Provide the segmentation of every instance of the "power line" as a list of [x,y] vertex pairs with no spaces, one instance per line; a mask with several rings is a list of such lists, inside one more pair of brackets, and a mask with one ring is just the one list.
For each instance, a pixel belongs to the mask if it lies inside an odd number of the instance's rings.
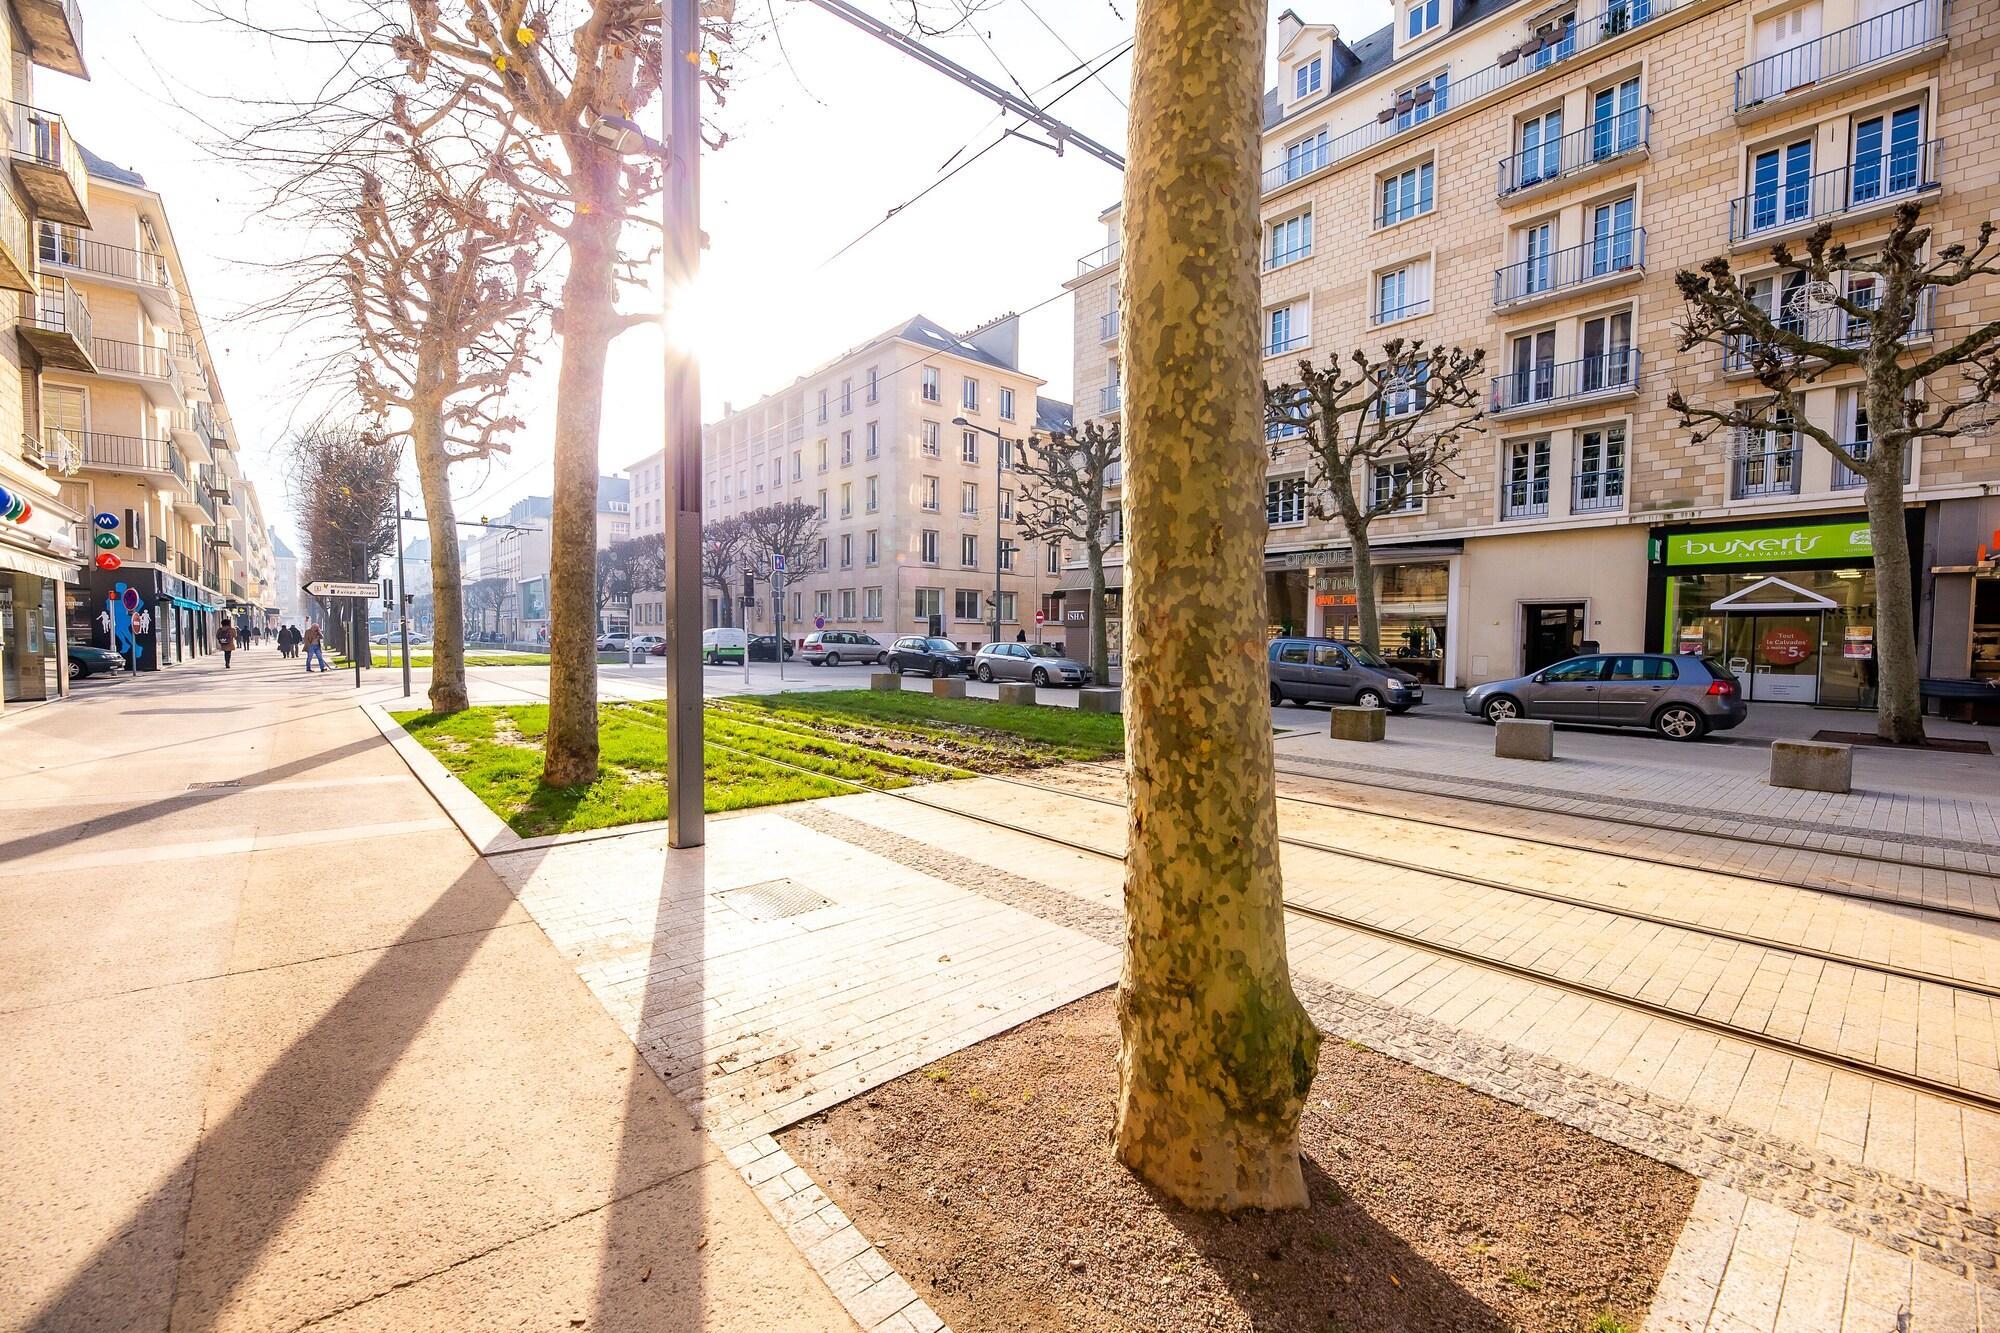
[[[1063,48],[1074,59],[1080,62],[1080,66],[1088,63],[1041,14],[1030,0],[1020,0],[1022,6]],[[1091,76],[1121,108],[1128,109],[1126,101],[1102,78],[1100,73],[1093,71]]]

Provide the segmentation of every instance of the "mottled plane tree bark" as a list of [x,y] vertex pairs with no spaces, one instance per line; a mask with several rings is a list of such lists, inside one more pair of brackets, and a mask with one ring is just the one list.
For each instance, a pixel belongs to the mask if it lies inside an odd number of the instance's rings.
[[1319,1037],[1292,990],[1286,952],[1264,648],[1264,414],[1257,338],[1261,298],[1257,257],[1265,7],[1226,0],[1142,0],[1138,8],[1124,209],[1123,327],[1127,599],[1125,680],[1130,797],[1115,1145],[1119,1158],[1150,1184],[1189,1207],[1223,1210],[1304,1206],[1306,1195],[1298,1150],[1298,1119],[1316,1069]]

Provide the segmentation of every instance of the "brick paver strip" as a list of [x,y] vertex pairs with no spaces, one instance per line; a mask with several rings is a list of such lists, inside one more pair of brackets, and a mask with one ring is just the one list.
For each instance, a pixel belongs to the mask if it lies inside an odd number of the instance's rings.
[[[1335,985],[1295,975],[1294,986],[1322,1029],[1347,1040],[1356,1040],[1417,1066],[1778,1206],[1799,1217],[1824,1219],[1832,1225],[2000,1291],[2000,1228],[1961,1196],[1840,1158],[1634,1088],[1554,1059],[1474,1035]],[[796,823],[962,888],[1122,948],[1124,927],[1122,912],[823,807],[801,806],[784,812]]]

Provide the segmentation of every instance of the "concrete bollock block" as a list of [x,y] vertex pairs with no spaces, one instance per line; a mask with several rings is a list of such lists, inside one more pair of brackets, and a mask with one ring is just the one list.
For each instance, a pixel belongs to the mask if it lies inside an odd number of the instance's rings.
[[1550,761],[1554,759],[1554,729],[1553,722],[1527,719],[1505,719],[1498,722],[1495,729],[1495,757],[1534,761]]
[[870,677],[870,688],[875,691],[884,692],[901,692],[903,688],[902,680],[895,672],[885,672],[873,673]]
[[931,680],[931,691],[934,697],[941,698],[962,699],[967,697],[966,680],[962,677],[936,677]]
[[1852,790],[1852,750],[1850,746],[1815,742],[1778,740],[1772,743],[1769,779],[1769,785],[1784,788],[1845,794]]
[[1037,687],[1030,683],[1007,682],[997,684],[997,701],[1003,704],[1034,706],[1038,703]]
[[1385,740],[1387,710],[1380,708],[1335,705],[1331,711],[1329,734],[1334,740],[1374,742]]
[[1079,692],[1078,706],[1081,711],[1104,713],[1122,713],[1122,692],[1115,688],[1086,688]]

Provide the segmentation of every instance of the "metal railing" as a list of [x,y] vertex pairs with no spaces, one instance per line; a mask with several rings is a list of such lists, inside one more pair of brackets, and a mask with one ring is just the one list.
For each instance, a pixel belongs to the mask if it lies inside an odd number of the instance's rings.
[[169,564],[169,550],[167,542],[162,538],[156,536],[151,539],[152,545],[152,563],[165,567]]
[[1099,387],[1099,412],[1108,412],[1120,410],[1122,401],[1122,390],[1120,385],[1115,384]]
[[1081,277],[1103,266],[1118,262],[1122,255],[1122,237],[1078,259],[1077,276]]
[[39,256],[42,262],[159,288],[169,293],[174,290],[167,262],[161,254],[112,244],[69,233],[54,224],[42,221],[39,232]]
[[176,389],[177,393],[182,390],[183,378],[167,348],[163,346],[106,338],[92,338],[91,343],[92,357],[101,372],[130,375],[165,381]]
[[1116,339],[1119,333],[1119,312],[1114,310],[1101,315],[1099,319],[1099,334],[1100,342],[1110,342]]
[[1775,181],[1730,201],[1730,238],[1732,243],[1787,228],[1814,223],[1872,205],[1938,189],[1944,140],[1931,140],[1923,143],[1889,150],[1854,163],[1807,177]]
[[[1832,488],[1839,490],[1859,489],[1866,486],[1866,478],[1848,467],[1844,462],[1836,459],[1833,466]],[[1868,438],[1850,438],[1841,441],[1843,447],[1858,460],[1864,461],[1869,457],[1871,442]],[[1913,453],[1907,446],[1903,454],[1901,481],[1907,485],[1911,476]]]
[[1268,271],[1308,257],[1312,254],[1312,244],[1308,241],[1283,250],[1269,250],[1263,267]]
[[1371,324],[1380,325],[1428,313],[1431,303],[1429,298],[1423,298],[1392,307],[1378,307],[1371,312]]
[[[1775,322],[1778,328],[1815,342],[1837,347],[1854,348],[1866,346],[1873,337],[1872,323],[1867,319],[1834,309],[1820,317],[1782,313]],[[1723,343],[1723,366],[1726,374],[1750,373],[1753,369],[1756,352],[1763,345],[1747,335],[1731,335]],[[1935,331],[1933,289],[1927,288],[1918,294],[1910,325],[1902,336],[1905,342],[1929,338]],[[1831,326],[1815,327],[1816,321],[1831,320]],[[1871,310],[1872,302],[1856,302]]]
[[1502,481],[1501,516],[1503,520],[1546,516],[1549,510],[1550,482],[1546,475],[1529,479]]
[[67,333],[81,346],[87,348],[93,344],[91,313],[83,298],[66,279],[44,276],[41,281],[39,296],[32,315],[34,326],[45,331]]
[[1505,59],[1448,84],[1431,98],[1427,117],[1418,121],[1393,105],[1382,118],[1359,127],[1263,172],[1260,188],[1266,194],[1423,125],[1445,112],[1485,99],[1538,72],[1581,55],[1640,26],[1686,6],[1696,0],[1612,0],[1604,8],[1565,27],[1560,35],[1544,39],[1532,53],[1519,47]]
[[1490,412],[1501,413],[1635,389],[1640,373],[1640,349],[1632,347],[1561,363],[1548,363],[1495,376],[1490,383]]
[[74,433],[51,427],[45,429],[45,442],[52,444],[48,437],[60,434],[81,445],[82,466],[117,470],[168,473],[186,481],[186,467],[177,450],[167,441],[143,437],[91,432]]
[[41,440],[31,433],[24,432],[22,439],[22,453],[23,461],[39,468],[45,465],[45,451]]
[[34,256],[27,217],[14,198],[11,190],[0,189],[0,244],[4,244],[25,276],[33,273]]
[[1264,357],[1273,357],[1304,348],[1310,344],[1310,333],[1301,333],[1288,338],[1267,342],[1263,350]]
[[203,465],[199,471],[199,479],[206,492],[225,504],[230,502],[231,490],[228,477],[219,469],[212,465]]
[[1944,37],[1943,0],[1917,0],[1913,2],[1741,67],[1735,74],[1734,110],[1739,113],[1754,106],[1922,48]]
[[8,100],[11,151],[15,157],[58,170],[67,178],[79,203],[87,199],[87,174],[80,151],[70,136],[64,119],[56,113]]
[[1642,227],[1633,227],[1599,235],[1590,241],[1535,257],[1495,270],[1494,306],[1498,307],[1580,286],[1610,276],[1644,269],[1646,254],[1646,230]]
[[1601,470],[1580,472],[1573,475],[1571,509],[1573,513],[1581,513],[1620,509],[1624,503],[1625,489],[1625,475],[1622,468],[1607,468]]
[[1741,499],[1765,496],[1795,494],[1799,492],[1801,447],[1795,442],[1787,447],[1769,447],[1749,446],[1737,455],[1732,462],[1732,498]]
[[1598,164],[1608,162],[1649,146],[1650,107],[1644,105],[1594,121],[1583,128],[1554,138],[1533,149],[1502,159],[1498,166],[1498,195],[1503,199],[1512,194],[1580,173]]
[[175,568],[180,577],[192,581],[199,580],[201,573],[200,565],[190,556],[184,552],[177,552],[175,559]]

